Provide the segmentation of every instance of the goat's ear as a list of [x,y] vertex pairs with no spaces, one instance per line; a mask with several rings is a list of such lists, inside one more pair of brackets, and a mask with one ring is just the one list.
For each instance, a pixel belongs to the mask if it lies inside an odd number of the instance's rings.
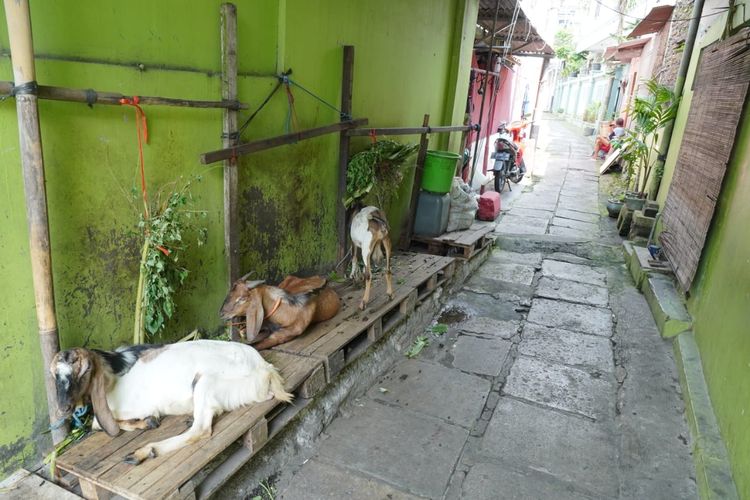
[[261,328],[264,317],[264,311],[262,301],[261,291],[256,289],[249,292],[246,308],[246,338],[248,342],[253,342],[256,338]]
[[91,386],[90,395],[94,413],[100,426],[109,436],[114,437],[119,434],[120,429],[108,405],[106,398],[107,381],[101,367],[97,367],[92,374],[91,379]]
[[251,281],[245,281],[244,284],[246,289],[248,290],[252,290],[265,283],[265,280],[255,280]]

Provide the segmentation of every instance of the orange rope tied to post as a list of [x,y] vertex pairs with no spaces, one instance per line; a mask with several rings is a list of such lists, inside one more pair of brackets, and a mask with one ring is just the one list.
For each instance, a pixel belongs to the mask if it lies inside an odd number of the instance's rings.
[[[148,134],[147,121],[145,113],[139,104],[140,101],[138,95],[131,98],[123,98],[119,101],[121,105],[134,107],[136,111],[136,128],[138,141],[140,168],[141,184],[145,215],[147,221],[150,217],[145,176],[145,167],[143,151],[143,142],[148,143]],[[159,248],[161,251],[168,255],[168,250]]]

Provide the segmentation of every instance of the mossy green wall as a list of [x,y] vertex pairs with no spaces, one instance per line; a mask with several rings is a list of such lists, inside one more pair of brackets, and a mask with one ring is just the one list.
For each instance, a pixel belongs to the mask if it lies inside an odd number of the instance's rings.
[[[729,453],[735,482],[741,498],[750,498],[750,337],[747,332],[748,308],[750,304],[750,233],[747,229],[750,211],[750,113],[746,99],[745,108],[738,130],[732,157],[728,165],[721,192],[688,304],[694,322],[693,327],[699,347],[705,375],[714,409]],[[725,15],[720,17],[696,45],[670,150],[665,175],[658,197],[661,204],[666,198],[668,184],[671,180],[692,97],[691,88],[700,49],[717,40],[723,28]]]
[[[373,2],[278,0],[238,3],[240,99],[255,108],[274,86],[277,70],[293,67],[293,78],[334,104],[340,101],[342,45],[355,45],[354,114],[375,126],[418,125],[424,113],[431,113],[434,124],[462,116],[478,0]],[[114,347],[129,342],[138,269],[137,207],[129,192],[136,186],[137,150],[133,109],[41,101],[40,110],[46,172],[56,302],[62,346]],[[219,1],[194,2],[134,0],[130,2],[71,0],[32,3],[32,19],[39,83],[138,94],[215,100],[220,97]],[[253,271],[272,280],[286,273],[330,269],[336,258],[336,228],[338,135],[331,135],[241,158],[240,167],[240,246],[242,271]],[[0,243],[0,281],[6,294],[0,302],[0,324],[4,336],[0,367],[0,475],[37,459],[46,442],[46,407],[31,280],[25,210],[14,102],[10,99],[0,103],[0,219],[4,224]],[[200,166],[198,154],[221,147],[221,111],[147,106],[150,142],[145,151],[147,178],[152,197],[159,186],[182,177],[203,176],[193,189],[197,207],[207,210],[208,242],[187,252],[185,265],[192,271],[177,299],[178,312],[160,341],[174,340],[196,327],[211,333],[221,328],[217,312],[226,291],[224,254],[221,166]],[[288,104],[280,91],[252,123],[243,139],[248,140],[282,134]],[[338,120],[337,114],[295,89],[300,128],[319,126]],[[407,178],[389,212],[393,228],[400,229],[412,180]],[[4,18],[0,14],[0,80],[12,80]],[[365,146],[366,140],[356,140],[352,150]]]

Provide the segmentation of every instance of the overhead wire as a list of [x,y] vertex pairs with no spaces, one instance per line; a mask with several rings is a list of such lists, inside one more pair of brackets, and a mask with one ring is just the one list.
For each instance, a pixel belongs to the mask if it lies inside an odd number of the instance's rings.
[[[640,17],[625,13],[614,8],[609,6],[605,3],[600,0],[593,0],[598,4],[605,8],[622,16],[626,17],[640,21],[644,21],[645,17]],[[709,14],[703,15],[696,19],[701,19],[713,16],[722,14],[729,10],[729,7],[715,7],[720,11]],[[667,21],[668,22],[673,22],[690,21],[697,18],[675,18]]]

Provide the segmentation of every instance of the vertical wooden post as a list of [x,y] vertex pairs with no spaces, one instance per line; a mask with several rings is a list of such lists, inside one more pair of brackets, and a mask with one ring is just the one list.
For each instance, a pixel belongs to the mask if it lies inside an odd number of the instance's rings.
[[[227,273],[227,289],[240,275],[238,245],[239,238],[238,217],[238,177],[237,158],[233,157],[224,161],[223,179],[224,238]],[[224,2],[221,6],[221,30],[222,100],[237,100],[237,28],[236,5]],[[235,147],[239,141],[237,134],[238,128],[238,110],[223,109],[223,148]],[[231,336],[234,341],[240,337],[236,328],[231,328]]]
[[[44,167],[37,102],[34,59],[29,6],[29,0],[4,0],[5,13],[8,29],[16,93],[15,97],[17,110],[20,145],[30,243],[30,251],[36,309],[50,422],[56,422],[59,415],[54,378],[48,369],[53,357],[59,350],[59,343],[55,309]],[[53,443],[58,444],[67,434],[68,428],[64,425],[52,431]]]
[[[339,159],[339,168],[337,214],[338,250],[338,255],[337,259],[340,263],[346,254],[347,248],[347,211],[344,205],[344,201],[346,196],[346,180],[349,151],[349,143],[350,139],[345,130],[340,132]],[[344,45],[343,59],[341,101],[341,112],[351,117],[352,111],[353,73],[354,59],[354,46]],[[342,116],[340,121],[344,121],[348,117]]]
[[[429,139],[428,133],[422,133],[420,137],[420,143],[415,168],[415,173],[410,202],[408,215],[406,219],[406,227],[402,234],[400,242],[400,247],[405,250],[409,248],[411,241],[417,204],[423,173],[423,169],[428,147]],[[423,118],[423,127],[429,127],[430,115],[426,113]]]

